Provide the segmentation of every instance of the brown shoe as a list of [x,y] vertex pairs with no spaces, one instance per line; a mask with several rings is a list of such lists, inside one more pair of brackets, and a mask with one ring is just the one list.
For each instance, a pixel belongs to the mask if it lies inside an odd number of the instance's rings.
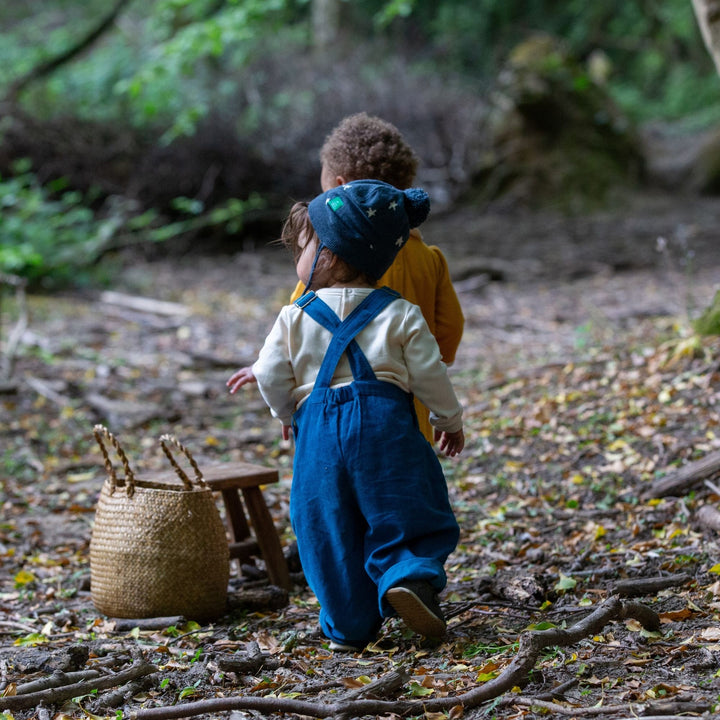
[[446,631],[446,624],[435,591],[427,581],[407,581],[388,590],[385,596],[389,603],[404,622],[408,628],[421,635],[431,638],[442,637]]

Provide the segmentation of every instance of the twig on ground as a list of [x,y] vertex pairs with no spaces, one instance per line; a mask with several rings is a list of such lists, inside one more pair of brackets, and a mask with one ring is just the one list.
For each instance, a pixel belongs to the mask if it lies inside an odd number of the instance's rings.
[[4,692],[4,691],[8,685],[7,668],[7,661],[4,659],[0,659],[0,693]]
[[165,316],[186,316],[190,314],[190,309],[186,306],[178,303],[159,300],[154,298],[130,295],[114,291],[104,291],[100,297],[100,302],[142,312]]
[[249,642],[246,646],[246,653],[242,656],[225,656],[217,659],[217,663],[220,670],[245,674],[255,674],[264,668],[269,669],[277,669],[281,664],[280,660],[269,656],[262,653],[257,642]]
[[556,687],[537,695],[537,699],[550,700],[560,697],[568,690],[579,684],[579,678],[572,678]]
[[361,687],[351,690],[345,694],[342,700],[345,702],[349,700],[367,696],[372,697],[382,697],[388,695],[401,687],[410,680],[410,675],[403,668],[393,671],[382,677]]
[[71,406],[71,400],[70,398],[59,393],[52,389],[49,384],[39,378],[27,376],[24,379],[27,385],[41,396],[49,400],[62,408]]
[[97,690],[109,689],[156,671],[156,666],[141,661],[133,664],[130,668],[109,676],[78,682],[61,687],[53,688],[25,694],[5,697],[0,698],[0,710],[17,710],[33,708],[40,704],[51,705],[60,703],[68,699]]
[[592,553],[592,548],[588,548],[579,556],[575,560],[569,569],[570,573],[576,572],[582,570]]
[[684,495],[707,477],[720,470],[720,450],[717,450],[696,461],[690,462],[656,481],[644,495],[645,499],[661,498],[672,495]]
[[716,484],[710,480],[706,479],[704,482],[705,486],[709,488],[715,494],[720,496],[720,487]]
[[[654,715],[643,715],[641,720],[689,720],[692,718],[695,720],[700,720],[706,718],[716,717],[707,710],[700,715],[687,716],[689,715],[666,715],[662,714]],[[626,718],[621,719],[623,720],[638,720],[635,715],[630,715]],[[686,711],[691,713],[691,710]]]
[[[0,371],[0,381],[9,381],[13,373],[17,346],[28,325],[29,316],[25,289],[27,284],[26,280],[17,276],[0,273],[0,284],[5,284],[14,287],[18,318],[15,326],[9,335],[5,344]],[[0,311],[0,321],[3,315]]]
[[[622,713],[626,714],[628,718],[642,718],[642,720],[649,720],[653,717],[665,720],[687,720],[687,716],[683,716],[671,713],[683,713],[687,712],[700,713],[710,712],[710,703],[706,704],[676,702],[662,703],[642,703],[622,705],[611,705],[587,707],[580,707],[573,705],[564,705],[543,700],[537,697],[527,696],[519,696],[512,699],[508,704],[526,707],[534,707],[561,715],[571,715],[575,717],[590,717]],[[658,714],[649,716],[648,711]]]
[[621,619],[634,619],[641,623],[644,629],[648,631],[655,632],[659,631],[661,627],[660,619],[658,615],[650,608],[637,602],[625,602],[619,615]]
[[654,578],[638,578],[622,580],[614,584],[612,588],[612,592],[624,597],[634,597],[651,595],[668,588],[683,585],[692,579],[690,575],[686,574],[676,574],[676,575],[656,577]]
[[[13,628],[18,631],[29,632],[36,632],[36,628],[27,624],[14,621],[10,621],[0,620],[0,628],[5,627],[9,628]],[[4,631],[0,630],[0,634],[13,634],[14,631]]]
[[[320,718],[338,716],[353,717],[390,714],[411,715],[446,711],[458,705],[468,709],[501,695],[517,686],[522,687],[528,683],[530,675],[543,649],[555,646],[567,646],[599,633],[609,621],[635,616],[639,603],[624,604],[618,596],[611,596],[589,615],[568,629],[556,628],[525,633],[521,636],[519,650],[514,659],[500,675],[484,684],[458,696],[420,700],[403,700],[391,701],[358,699],[325,704],[285,698],[253,697],[215,698],[180,705],[142,709],[130,713],[131,720],[167,720],[232,710],[253,710],[265,713],[288,713]],[[635,617],[641,622],[648,620],[644,612],[642,617]]]
[[122,632],[130,631],[136,628],[143,630],[161,630],[172,626],[177,627],[181,627],[185,624],[186,620],[183,616],[176,615],[176,616],[128,619],[124,618],[112,618],[115,631]]
[[16,691],[16,696],[39,692],[51,688],[55,688],[68,685],[82,681],[90,680],[101,676],[100,672],[96,670],[85,670],[83,671],[71,672],[67,673],[63,672],[56,672],[49,676],[17,686]]
[[130,698],[145,690],[152,688],[159,681],[161,681],[161,673],[154,673],[142,677],[125,684],[115,689],[99,698],[95,705],[95,711],[102,709],[117,708]]

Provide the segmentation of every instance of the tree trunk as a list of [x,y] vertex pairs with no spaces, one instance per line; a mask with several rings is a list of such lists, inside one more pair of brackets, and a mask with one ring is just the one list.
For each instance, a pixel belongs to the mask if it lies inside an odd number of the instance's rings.
[[720,75],[720,0],[692,0],[694,9],[704,42],[715,63],[716,69]]
[[[720,76],[720,0],[692,0],[693,6],[703,39],[708,51],[714,62],[717,71]],[[704,311],[709,312],[712,305]]]
[[326,53],[331,50],[338,38],[340,23],[340,0],[312,0],[312,19],[313,41],[315,51],[319,53]]

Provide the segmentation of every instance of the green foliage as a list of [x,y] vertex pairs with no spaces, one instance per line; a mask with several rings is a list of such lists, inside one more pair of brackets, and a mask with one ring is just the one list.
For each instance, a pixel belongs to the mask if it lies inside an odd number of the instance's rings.
[[[108,35],[81,60],[71,63],[28,91],[23,99],[34,112],[47,115],[65,111],[69,104],[79,117],[93,119],[121,119],[142,126],[159,126],[166,129],[165,140],[193,133],[199,120],[207,115],[209,108],[238,89],[233,75],[250,60],[268,37],[276,33],[293,18],[299,4],[290,0],[228,0],[224,4],[211,0],[161,0],[150,4],[135,4],[117,21],[117,31]],[[107,11],[107,4],[94,2],[78,15],[79,6],[54,0],[53,10],[17,18],[6,32],[0,32],[0,91],[33,67],[67,50],[80,35]],[[0,8],[0,20],[6,12]]]
[[[584,59],[600,52],[608,61],[610,91],[638,117],[678,117],[717,104],[718,79],[699,34],[692,7],[688,0],[667,0],[663,3],[616,0],[593,4],[582,0],[442,0],[436,3],[419,3],[415,0],[358,0],[341,3],[347,38],[390,39],[399,53],[430,61],[426,66],[438,74],[457,73],[471,80],[485,82],[496,74],[514,46],[532,33],[545,32],[564,39],[573,55]],[[165,129],[165,140],[193,133],[197,123],[213,109],[229,104],[252,81],[242,71],[267,52],[281,53],[288,48],[310,47],[309,0],[160,0],[153,3],[132,3],[101,43],[27,92],[24,99],[37,112],[51,113],[70,105],[80,117],[110,117]],[[62,52],[107,11],[107,4],[97,0],[82,4],[68,0],[53,0],[32,11],[19,9],[14,2],[0,12],[0,90],[38,64]],[[266,106],[272,103],[260,93],[255,99]]]
[[[613,98],[635,119],[696,117],[705,122],[719,121],[718,77],[702,42],[690,2],[670,0],[660,3],[618,0],[595,4],[580,0],[444,0],[432,4],[408,0],[341,0],[341,36],[326,65],[333,70],[324,78],[311,70],[312,48],[310,0],[157,0],[150,3],[130,3],[102,39],[22,93],[23,110],[40,119],[65,115],[122,126],[132,124],[148,137],[161,136],[165,143],[193,134],[210,114],[230,119],[240,139],[261,140],[257,156],[271,164],[289,147],[298,148],[328,106],[345,108],[350,94],[358,102],[366,101],[365,85],[399,98],[389,78],[421,75],[427,88],[437,83],[471,88],[477,97],[490,86],[517,44],[541,31],[564,40],[570,55],[583,61],[583,73],[574,78],[579,84],[597,81],[590,70],[593,59],[601,58],[602,79]],[[61,182],[43,188],[26,167],[0,179],[0,270],[22,274],[34,282],[82,281],[86,269],[112,247],[133,242],[163,241],[216,224],[236,233],[247,211],[261,203],[256,197],[208,209],[194,201],[179,201],[176,216],[166,219],[151,209],[139,215],[129,208],[104,205],[101,212],[89,208],[103,199],[83,197]],[[0,96],[34,68],[68,51],[106,16],[110,5],[104,0],[48,0],[41,3],[5,3],[0,6]],[[360,37],[373,62],[341,63],[352,55]],[[296,73],[289,86],[276,70],[285,63]],[[394,68],[392,55],[403,59],[399,72],[382,74],[385,67]],[[407,100],[408,114],[415,112],[418,98]],[[436,105],[441,108],[448,98],[438,97]]]
[[509,651],[516,652],[520,644],[516,642],[509,644],[490,645],[482,643],[471,643],[467,645],[463,652],[463,657],[468,658],[472,658],[481,655],[485,656],[488,655],[492,656],[498,654],[505,653]]
[[35,646],[48,643],[48,638],[41,633],[33,632],[14,641],[13,645],[20,647],[35,647]]
[[416,4],[416,0],[390,0],[375,14],[374,19],[375,26],[380,29],[387,28],[397,17],[407,18],[412,14]]
[[166,142],[183,135],[192,135],[199,121],[209,113],[209,109],[237,90],[236,84],[229,79],[236,70],[247,65],[267,36],[281,28],[290,2],[286,0],[231,0],[215,13],[216,3],[209,0],[164,0],[155,6],[153,15],[142,25],[143,31],[136,42],[139,61],[113,88],[115,95],[127,101],[136,124],[157,123],[167,128],[163,137]]
[[62,179],[44,186],[38,182],[27,161],[20,161],[14,167],[16,175],[0,179],[0,271],[25,277],[33,284],[40,284],[47,288],[67,284],[80,285],[91,280],[92,268],[109,249],[144,242],[164,242],[189,233],[198,233],[209,227],[222,227],[224,232],[232,234],[240,231],[246,212],[263,207],[262,200],[255,195],[246,201],[232,199],[206,212],[202,202],[179,197],[173,203],[179,219],[169,223],[152,210],[141,213],[132,212],[122,203],[112,205],[101,214],[90,209],[90,199],[75,191],[67,190]]
[[77,270],[93,262],[117,230],[119,218],[113,217],[97,220],[80,193],[64,189],[62,180],[47,187],[41,186],[29,168],[29,163],[24,161],[15,165],[15,176],[0,179],[0,271],[16,274],[35,282],[51,276],[60,283],[74,277],[77,281]]
[[700,335],[720,335],[720,290],[715,295],[710,306],[704,310],[702,314],[693,322],[693,329]]
[[616,0],[600,3],[589,3],[584,0],[482,0],[472,3],[461,0],[446,1],[417,8],[413,18],[424,27],[436,57],[441,57],[444,64],[461,73],[477,76],[494,76],[513,47],[532,33],[543,32],[564,39],[573,55],[584,59],[600,53],[608,62],[609,75],[607,79],[611,91],[627,110],[640,119],[655,117],[675,118],[717,104],[718,78],[701,38],[691,4],[685,0],[668,0],[662,3]]
[[0,88],[7,87],[11,81],[23,75],[48,58],[65,51],[70,45],[78,34],[84,32],[89,23],[93,23],[93,17],[107,11],[107,2],[103,0],[89,0],[83,4],[72,0],[54,0],[53,2],[31,3],[3,3],[0,9]]

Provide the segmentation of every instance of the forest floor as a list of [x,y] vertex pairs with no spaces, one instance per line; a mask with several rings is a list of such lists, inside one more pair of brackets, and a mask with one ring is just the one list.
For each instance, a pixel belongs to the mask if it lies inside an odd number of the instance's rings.
[[[269,589],[261,563],[231,570],[228,614],[202,626],[185,617],[147,627],[106,617],[94,610],[90,588],[89,545],[97,497],[106,474],[91,428],[101,421],[118,437],[139,477],[168,469],[157,438],[171,431],[191,450],[202,469],[232,459],[278,467],[281,481],[263,490],[286,550],[293,544],[287,515],[293,453],[253,387],[230,397],[224,383],[234,369],[251,361],[295,280],[288,255],[278,248],[247,249],[232,256],[190,256],[147,262],[136,258],[117,271],[110,291],[29,297],[30,315],[14,367],[14,385],[0,397],[0,718],[244,718],[263,715],[507,718],[711,717],[720,707],[720,553],[717,519],[720,436],[720,339],[694,339],[687,319],[708,305],[720,283],[718,201],[647,196],[611,212],[567,218],[548,213],[458,212],[428,220],[425,235],[444,247],[466,315],[465,336],[451,375],[466,409],[467,446],[459,459],[443,462],[462,537],[447,565],[449,583],[440,600],[449,620],[446,638],[429,644],[390,618],[374,644],[357,653],[332,653],[317,628],[317,605],[295,566],[289,595]],[[696,462],[702,468],[672,489],[660,483]],[[5,324],[14,312],[12,297],[4,297]],[[138,296],[172,304],[137,306]]]

